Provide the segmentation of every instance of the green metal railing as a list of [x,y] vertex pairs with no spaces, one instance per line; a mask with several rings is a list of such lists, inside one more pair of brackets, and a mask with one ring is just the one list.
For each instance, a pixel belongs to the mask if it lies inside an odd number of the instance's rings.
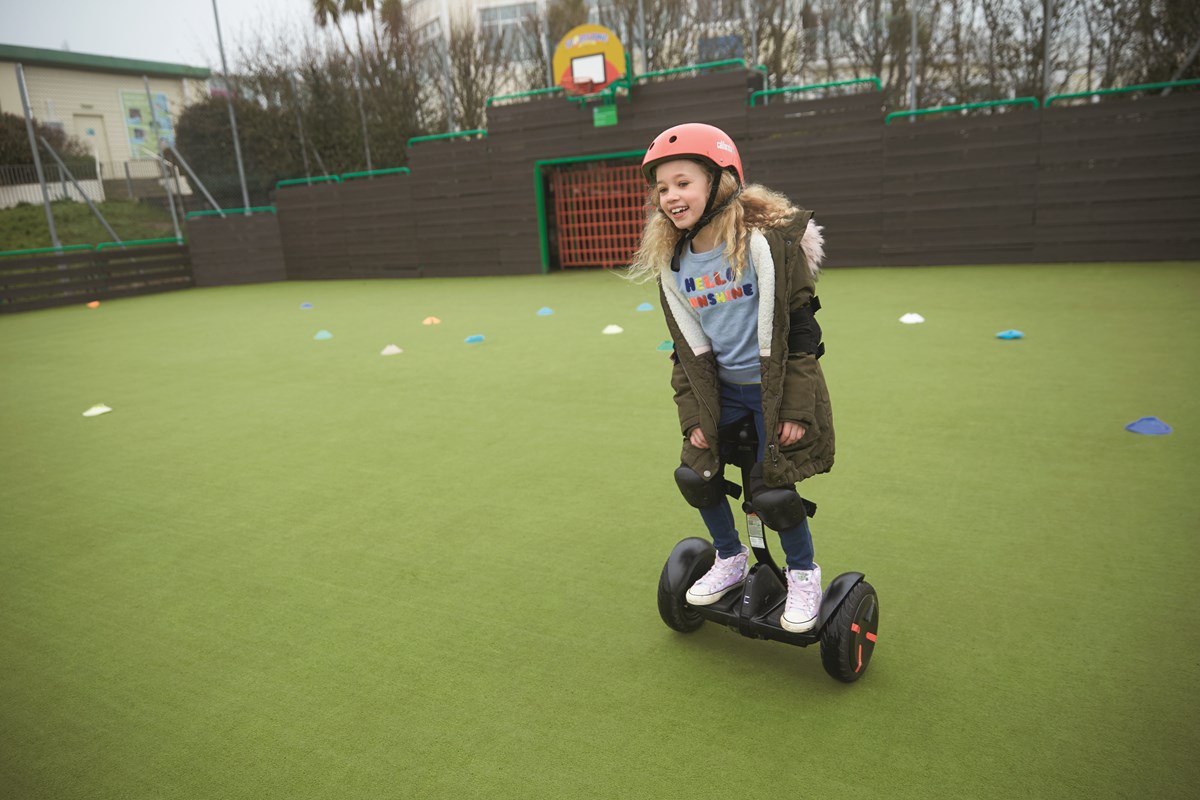
[[163,244],[168,243],[182,245],[184,240],[181,238],[169,237],[167,238],[160,238],[128,241],[122,242],[109,242],[101,243],[95,246],[96,251],[114,248],[124,248],[132,246],[145,246]]
[[286,179],[278,181],[275,186],[276,189],[286,186],[301,185],[310,185],[314,183],[329,182],[341,183],[340,177],[336,175],[327,175],[325,176],[316,176],[309,178]]
[[[739,65],[746,69],[750,69],[746,61],[740,58],[735,58],[681,67],[649,72],[635,76],[634,83],[650,78],[661,77],[704,69],[712,69],[729,66]],[[765,67],[755,67],[765,71]]]
[[343,182],[349,180],[366,177],[370,177],[395,174],[411,174],[409,168],[405,167],[399,167],[397,168],[388,168],[356,172],[344,173],[340,176]]
[[19,250],[4,251],[0,253],[0,257],[36,255],[55,253],[74,252],[82,250],[93,250],[95,246],[88,244],[83,245],[72,245],[57,247],[49,247]]
[[523,92],[489,97],[486,101],[485,107],[490,107],[495,101],[517,99],[527,97],[566,92],[562,87],[551,87]]
[[1092,91],[1053,95],[1045,100],[1044,107],[1049,107],[1052,103],[1062,100],[1139,91],[1153,91],[1170,88],[1175,88],[1200,85],[1200,79],[1183,80],[1145,84],[1117,88],[1101,89]]
[[412,137],[407,140],[406,147],[411,147],[413,144],[421,142],[470,136],[473,135],[482,135],[485,139],[487,136],[487,129],[475,129],[471,130],[430,135]]
[[801,86],[780,88],[755,92],[750,95],[750,107],[756,106],[756,98],[788,93],[794,93],[866,83],[874,83],[876,91],[882,91],[880,78],[874,77],[846,80]]
[[617,159],[640,158],[647,152],[643,149],[596,155],[555,158],[536,161],[534,165],[534,176],[542,266],[542,273],[549,273],[549,241],[547,227],[547,218],[545,202],[545,192],[541,174],[542,168],[546,166]]
[[276,213],[275,206],[261,206],[263,207],[240,208],[216,210],[204,210],[189,212],[185,215],[185,219],[189,219],[208,216],[243,215],[258,213]]
[[943,113],[989,107],[1027,104],[1032,105],[1035,109],[1039,107],[1038,100],[1032,96],[1005,100],[981,102],[903,111],[892,112],[885,116],[885,125],[889,124],[893,118]]

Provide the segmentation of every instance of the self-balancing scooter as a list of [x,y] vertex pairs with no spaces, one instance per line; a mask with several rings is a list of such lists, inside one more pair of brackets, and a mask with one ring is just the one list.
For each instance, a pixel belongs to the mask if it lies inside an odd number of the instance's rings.
[[[877,638],[880,605],[875,591],[860,572],[841,573],[825,589],[816,625],[810,632],[796,633],[783,630],[780,620],[787,597],[786,578],[771,556],[751,490],[751,473],[757,454],[757,438],[752,417],[721,429],[722,462],[740,467],[745,495],[742,507],[747,515],[748,538],[756,561],[739,590],[735,588],[712,605],[694,606],[686,602],[686,591],[713,566],[716,553],[710,541],[692,536],[677,543],[662,571],[658,589],[658,609],[661,617],[668,627],[683,633],[695,632],[706,619],[721,623],[748,637],[772,640],[803,647],[819,642],[823,665],[829,676],[847,683],[856,681],[867,669]],[[815,512],[815,505],[803,500],[808,516]],[[735,499],[738,495],[736,484],[728,484]]]

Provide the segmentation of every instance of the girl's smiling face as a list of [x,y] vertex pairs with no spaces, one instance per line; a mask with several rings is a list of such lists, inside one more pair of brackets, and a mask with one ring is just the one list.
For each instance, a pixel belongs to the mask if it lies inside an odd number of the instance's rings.
[[686,159],[679,159],[662,163],[655,169],[656,187],[659,207],[672,221],[678,229],[687,230],[694,226],[704,212],[709,190],[709,174],[698,162]]

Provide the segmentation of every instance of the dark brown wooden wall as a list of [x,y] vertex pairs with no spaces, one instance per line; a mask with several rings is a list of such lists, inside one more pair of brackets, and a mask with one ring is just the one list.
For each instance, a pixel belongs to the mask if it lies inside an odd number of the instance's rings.
[[152,244],[69,252],[59,255],[41,255],[0,258],[0,313],[5,313],[85,303],[187,288],[193,285],[188,246],[175,244]]
[[[542,271],[536,186],[555,165],[535,171],[536,162],[640,151],[664,128],[686,121],[708,122],[726,130],[740,145],[748,179],[784,192],[799,205],[812,209],[826,230],[828,266],[901,265],[1200,258],[1200,93],[1038,109],[1014,106],[994,114],[920,116],[884,124],[883,96],[876,91],[823,99],[777,96],[749,107],[747,94],[763,86],[760,72],[734,71],[642,83],[617,103],[618,125],[599,129],[593,126],[592,110],[559,97],[543,97],[490,107],[488,137],[419,142],[409,148],[410,173],[282,188],[276,194],[282,263],[290,279],[525,274]],[[189,235],[206,236],[215,223],[207,216]],[[266,253],[266,273],[278,268]],[[617,160],[638,163],[637,155]]]
[[257,213],[249,216],[242,214],[229,214],[224,218],[206,215],[188,220],[188,229],[193,275],[196,286],[215,286],[278,281],[286,279],[281,236],[277,215],[269,213]]

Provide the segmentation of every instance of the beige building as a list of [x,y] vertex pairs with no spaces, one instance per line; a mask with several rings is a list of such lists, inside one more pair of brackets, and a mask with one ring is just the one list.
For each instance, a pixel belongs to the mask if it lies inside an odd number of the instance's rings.
[[[159,140],[172,145],[176,121],[184,107],[208,95],[209,69],[174,64],[7,45],[0,45],[0,111],[23,116],[16,65],[23,67],[32,114],[41,123],[60,128],[89,147],[101,165],[105,177],[124,177],[124,162],[151,161]],[[149,81],[149,98],[143,76]]]

